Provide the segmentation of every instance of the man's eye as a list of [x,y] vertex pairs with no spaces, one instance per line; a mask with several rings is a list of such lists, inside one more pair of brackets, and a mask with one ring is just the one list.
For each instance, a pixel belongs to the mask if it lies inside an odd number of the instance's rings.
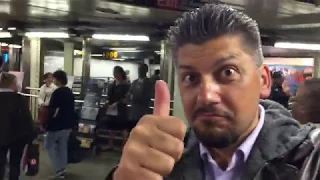
[[235,71],[234,69],[229,68],[222,71],[222,76],[228,77],[234,75]]
[[222,70],[220,76],[221,79],[224,80],[231,80],[235,78],[236,78],[236,77],[238,73],[234,68],[226,68]]
[[183,82],[188,84],[192,84],[196,82],[197,79],[195,75],[189,74],[190,75],[185,75],[183,78]]

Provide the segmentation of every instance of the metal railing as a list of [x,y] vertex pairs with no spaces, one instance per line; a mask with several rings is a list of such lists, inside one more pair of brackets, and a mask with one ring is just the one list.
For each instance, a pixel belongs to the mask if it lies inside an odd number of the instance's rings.
[[[38,101],[40,88],[36,88],[26,87],[25,89],[29,90],[30,92],[30,94],[22,93],[21,92],[18,94],[24,95],[22,96],[28,97],[30,98],[29,103],[29,107],[32,114],[33,119],[36,121],[38,121],[39,113],[39,106]],[[84,103],[84,100],[75,100],[75,103]],[[105,105],[105,102],[101,102],[100,105]],[[154,107],[152,106],[150,106],[150,109],[154,109]],[[170,111],[173,111],[173,109],[171,106]],[[131,107],[131,105],[129,104],[126,106]],[[76,93],[77,95],[77,92],[74,92],[74,94]],[[150,99],[153,101],[154,101],[154,99]],[[172,100],[171,102],[173,102]]]
[[[33,91],[40,91],[40,88],[38,88],[26,87],[25,89]],[[79,92],[73,92],[74,95],[78,95],[81,93]],[[107,95],[106,94],[102,94],[103,97],[107,97]],[[172,103],[175,101],[171,100],[169,101]],[[153,101],[156,99],[151,99]]]

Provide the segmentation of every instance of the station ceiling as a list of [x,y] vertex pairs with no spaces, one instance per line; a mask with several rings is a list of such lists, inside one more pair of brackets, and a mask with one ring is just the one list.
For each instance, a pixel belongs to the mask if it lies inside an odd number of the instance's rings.
[[[313,4],[292,0],[189,0],[88,0],[0,0],[0,27],[17,27],[17,30],[45,30],[49,31],[52,29],[70,30],[80,35],[94,33],[138,34],[149,35],[152,41],[139,43],[135,42],[105,41],[93,41],[94,45],[99,48],[116,47],[134,47],[138,46],[143,48],[156,49],[160,48],[159,40],[163,38],[168,27],[173,24],[174,20],[181,15],[182,11],[201,6],[204,3],[225,3],[245,12],[258,21],[264,38],[273,40],[278,39],[294,41],[311,41],[320,42],[320,8]],[[81,45],[81,38],[76,38],[73,40]],[[270,50],[271,53],[276,50]]]

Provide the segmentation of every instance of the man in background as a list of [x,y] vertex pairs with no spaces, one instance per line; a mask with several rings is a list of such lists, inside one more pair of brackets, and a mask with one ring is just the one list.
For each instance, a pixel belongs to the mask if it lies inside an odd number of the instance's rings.
[[160,80],[160,69],[156,69],[158,70],[155,70],[154,75],[153,74],[152,78],[154,81]]
[[139,78],[133,81],[132,84],[131,89],[129,93],[130,93],[132,105],[131,106],[131,114],[130,118],[133,123],[132,126],[134,127],[141,117],[145,115],[150,113],[150,103],[154,93],[152,90],[153,83],[152,79],[148,78],[147,76],[148,70],[148,66],[145,64],[140,64],[138,68],[138,72]]
[[285,107],[288,108],[288,104],[290,97],[290,95],[284,91],[283,86],[284,80],[284,76],[282,72],[281,71],[277,71],[272,74],[272,83],[273,81],[271,92],[269,99],[273,100],[274,101],[279,103]]

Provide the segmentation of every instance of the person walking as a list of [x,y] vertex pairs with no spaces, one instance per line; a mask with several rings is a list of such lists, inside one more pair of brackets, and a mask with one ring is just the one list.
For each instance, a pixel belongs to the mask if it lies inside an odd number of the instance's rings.
[[53,81],[57,88],[53,93],[48,107],[48,112],[49,116],[48,120],[45,124],[45,128],[47,132],[45,146],[47,150],[55,170],[55,174],[49,179],[65,178],[66,166],[68,162],[68,152],[67,154],[68,146],[68,141],[72,128],[76,126],[76,116],[74,106],[74,96],[72,91],[67,85],[68,82],[67,75],[64,71],[60,70],[53,73]]
[[24,150],[24,149],[27,144],[32,142],[36,135],[34,130],[33,119],[26,100],[23,96],[17,93],[18,88],[17,84],[17,80],[15,75],[7,73],[2,73],[0,80],[0,115],[1,119],[0,132],[0,180],[4,180],[5,174],[5,169],[7,161],[7,155],[10,151],[9,160],[9,165],[10,169],[9,174],[9,180],[19,180],[20,174],[20,165]]
[[45,73],[44,76],[44,82],[45,82],[41,87],[39,93],[38,103],[40,107],[40,118],[39,116],[40,122],[40,128],[42,132],[45,132],[45,130],[44,126],[43,126],[48,119],[48,108],[52,94],[56,88],[57,87],[53,84],[53,80],[52,73]]

